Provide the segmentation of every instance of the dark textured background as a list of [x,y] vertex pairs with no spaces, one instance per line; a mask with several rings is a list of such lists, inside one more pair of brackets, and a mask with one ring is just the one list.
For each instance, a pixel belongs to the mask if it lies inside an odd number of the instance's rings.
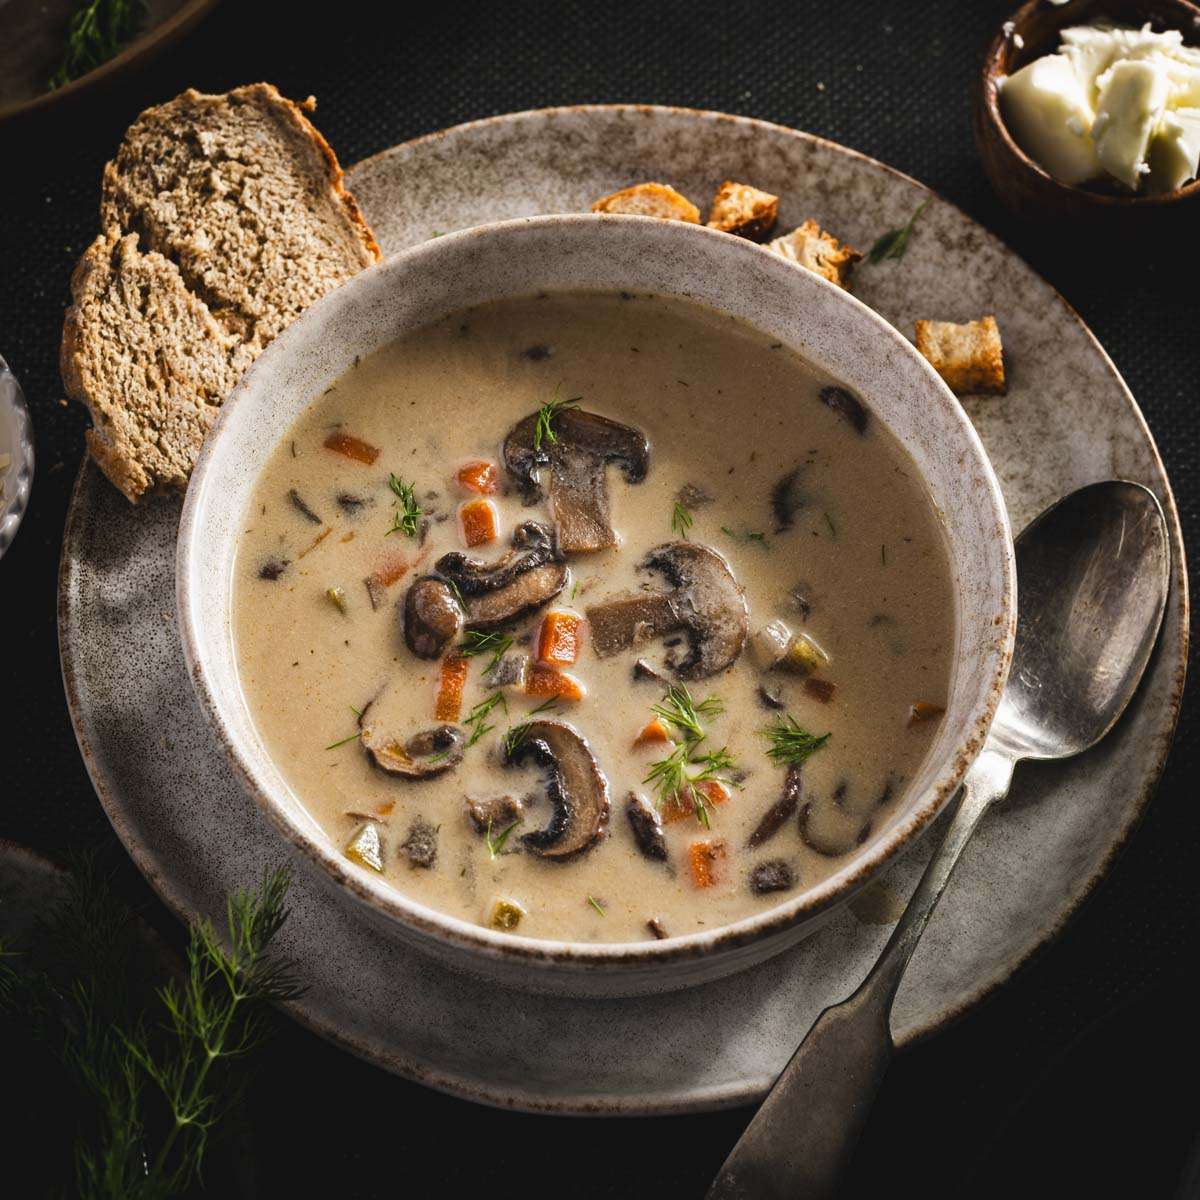
[[[0,835],[56,853],[76,844],[102,845],[124,864],[74,746],[61,692],[55,636],[55,572],[69,490],[83,445],[84,414],[63,405],[55,358],[70,269],[95,230],[99,172],[137,111],[190,85],[209,91],[266,78],[292,96],[318,95],[317,123],[346,163],[437,127],[510,110],[573,102],[642,101],[721,109],[795,125],[869,153],[929,184],[1006,239],[1067,296],[1095,331],[1139,399],[1168,466],[1188,534],[1197,530],[1200,340],[1195,234],[1076,242],[1014,224],[989,193],[970,140],[967,94],[983,44],[1007,14],[1005,3],[655,3],[390,6],[382,17],[361,6],[223,5],[194,36],[138,76],[54,120],[0,135],[0,350],[23,382],[33,411],[39,463],[31,513],[0,569],[5,647],[0,676]],[[1182,985],[1195,969],[1198,899],[1195,701],[1191,702],[1156,801],[1111,876],[1063,938],[990,1002],[944,1034],[902,1056],[888,1079],[858,1163],[854,1195],[929,1185],[934,1195],[1190,1195],[1198,1177],[1196,1105],[1179,1090],[1197,1076],[1195,1014]],[[623,1123],[536,1118],[479,1109],[383,1075],[289,1026],[274,1047],[248,1107],[258,1194],[563,1196],[698,1197],[749,1116],[744,1112]],[[121,884],[167,930],[170,926],[130,867],[122,865]]]

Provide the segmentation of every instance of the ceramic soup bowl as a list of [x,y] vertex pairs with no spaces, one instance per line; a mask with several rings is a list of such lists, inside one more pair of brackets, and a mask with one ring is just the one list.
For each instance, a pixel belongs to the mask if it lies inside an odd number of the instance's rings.
[[[203,710],[249,793],[286,839],[317,864],[331,882],[332,902],[357,902],[373,920],[446,963],[524,989],[591,995],[634,994],[682,987],[749,967],[802,938],[913,843],[949,800],[985,738],[1009,668],[1015,620],[1015,572],[1010,532],[1000,490],[980,441],[960,405],[926,361],[884,320],[844,291],[760,246],[694,225],[636,217],[580,215],[507,221],[437,238],[368,269],[313,306],[266,349],[227,401],[196,466],[186,498],[178,539],[177,597],[184,654]],[[241,690],[231,628],[234,556],[252,488],[268,457],[298,414],[361,357],[449,313],[495,299],[566,289],[624,290],[688,298],[734,315],[793,349],[860,395],[911,455],[944,522],[956,601],[956,646],[947,712],[927,759],[886,820],[829,878],[735,924],[656,942],[605,944],[537,940],[491,930],[432,910],[351,863],[305,810],[262,745]]]

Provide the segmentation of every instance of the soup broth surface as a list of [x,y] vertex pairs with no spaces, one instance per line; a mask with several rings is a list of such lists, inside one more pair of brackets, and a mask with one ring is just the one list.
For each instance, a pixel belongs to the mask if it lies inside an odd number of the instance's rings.
[[[566,292],[492,303],[443,319],[363,359],[301,415],[264,467],[244,522],[235,569],[234,634],[243,692],[265,747],[302,804],[341,851],[355,843],[401,893],[481,926],[512,924],[520,935],[586,941],[630,941],[698,932],[762,911],[821,881],[881,827],[930,748],[947,697],[955,638],[953,590],[943,531],[910,459],[881,423],[825,390],[835,385],[789,350],[735,319],[682,300]],[[449,647],[472,648],[457,726],[469,744],[459,764],[432,779],[403,779],[379,769],[363,745],[358,722],[400,744],[434,726],[444,660],[417,658],[404,641],[405,592],[451,551],[488,563],[501,559],[523,521],[555,526],[543,468],[542,495],[531,499],[503,465],[502,441],[521,419],[546,412],[554,435],[556,400],[633,428],[649,442],[648,470],[636,484],[613,462],[604,475],[618,546],[566,556],[566,585],[550,602],[504,628],[487,646],[461,632]],[[585,614],[623,594],[669,591],[665,576],[640,568],[653,548],[684,541],[719,553],[745,594],[750,642],[728,669],[685,682],[704,740],[667,721],[668,741],[638,740],[661,704],[678,717],[680,694],[666,695],[690,646],[685,628],[600,658]],[[536,715],[576,729],[606,781],[610,811],[601,837],[565,862],[544,858],[522,839],[552,822],[543,766],[504,763],[506,740],[546,698],[487,686],[483,677],[497,647],[536,658],[542,619],[562,611],[584,618],[578,661],[561,667],[585,691]],[[496,540],[467,548],[459,508],[482,497],[457,482],[462,466],[494,464]],[[829,659],[807,675],[796,658],[764,670],[760,631],[773,620],[810,639]],[[772,746],[797,753],[798,729],[825,740],[791,776],[795,791],[777,830],[751,849],[747,843],[783,795],[790,770],[767,755]],[[646,857],[625,810],[631,792],[660,810],[665,861]],[[521,803],[520,823],[501,816],[481,830],[467,809],[508,795]],[[671,793],[659,785],[707,774],[722,785]],[[681,771],[655,767],[673,755],[687,760]],[[768,737],[784,721],[794,737]]]

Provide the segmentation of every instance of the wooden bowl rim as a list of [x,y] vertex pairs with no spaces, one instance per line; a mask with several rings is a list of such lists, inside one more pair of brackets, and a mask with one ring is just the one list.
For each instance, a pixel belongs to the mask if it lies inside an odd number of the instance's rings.
[[[1200,177],[1172,191],[1153,195],[1111,195],[1064,183],[1056,179],[1018,145],[1010,133],[999,109],[999,79],[1006,76],[1003,59],[1013,40],[1037,11],[1046,9],[1045,0],[1027,0],[1001,26],[986,48],[979,78],[981,119],[984,126],[984,136],[994,137],[1008,154],[1039,177],[1044,185],[1061,194],[1101,208],[1129,209],[1143,207],[1166,207],[1200,192]],[[1150,0],[1175,18],[1189,15],[1200,29],[1200,8],[1186,0]],[[1060,30],[1078,18],[1072,16],[1068,22],[1068,11],[1074,6],[1065,4],[1054,9]]]

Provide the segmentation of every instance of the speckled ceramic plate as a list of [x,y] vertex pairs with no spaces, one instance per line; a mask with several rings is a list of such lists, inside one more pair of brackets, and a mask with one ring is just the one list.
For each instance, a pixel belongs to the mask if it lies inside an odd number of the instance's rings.
[[[1099,345],[1065,302],[1024,264],[961,212],[935,197],[916,228],[905,261],[860,269],[854,292],[909,336],[915,317],[963,320],[994,311],[1003,332],[1012,381],[1008,397],[967,402],[1005,491],[1015,529],[1073,487],[1113,475],[1138,480],[1156,491],[1171,524],[1174,587],[1160,645],[1143,689],[1120,726],[1096,751],[1069,763],[1020,767],[1009,804],[985,819],[917,953],[894,1008],[894,1034],[902,1044],[933,1032],[995,988],[1054,935],[1103,876],[1157,783],[1175,726],[1186,664],[1187,594],[1178,517],[1161,462],[1136,403]],[[467,1097],[530,1110],[583,1113],[679,1112],[752,1101],[764,1092],[818,1012],[858,983],[889,932],[843,910],[803,945],[737,976],[685,992],[626,1000],[588,1001],[534,997],[453,974],[398,943],[295,855],[297,876],[286,946],[298,959],[309,989],[292,1014],[318,1032],[393,1071]],[[289,855],[283,841],[240,789],[202,720],[183,669],[174,617],[174,545],[180,502],[160,497],[135,510],[87,463],[78,479],[65,539],[60,588],[60,639],[66,689],[79,742],[97,791],[119,836],[164,900],[182,915],[216,912],[225,893]],[[662,178],[702,201],[723,178],[741,178],[780,194],[784,229],[810,216],[860,248],[905,220],[929,193],[917,183],[852,151],[785,128],[741,118],[664,108],[615,106],[542,111],[483,120],[409,143],[357,165],[349,179],[385,252],[395,252],[438,233],[500,218],[584,210],[594,198],[637,179]],[[907,896],[927,854],[921,845],[892,871],[887,887]]]

